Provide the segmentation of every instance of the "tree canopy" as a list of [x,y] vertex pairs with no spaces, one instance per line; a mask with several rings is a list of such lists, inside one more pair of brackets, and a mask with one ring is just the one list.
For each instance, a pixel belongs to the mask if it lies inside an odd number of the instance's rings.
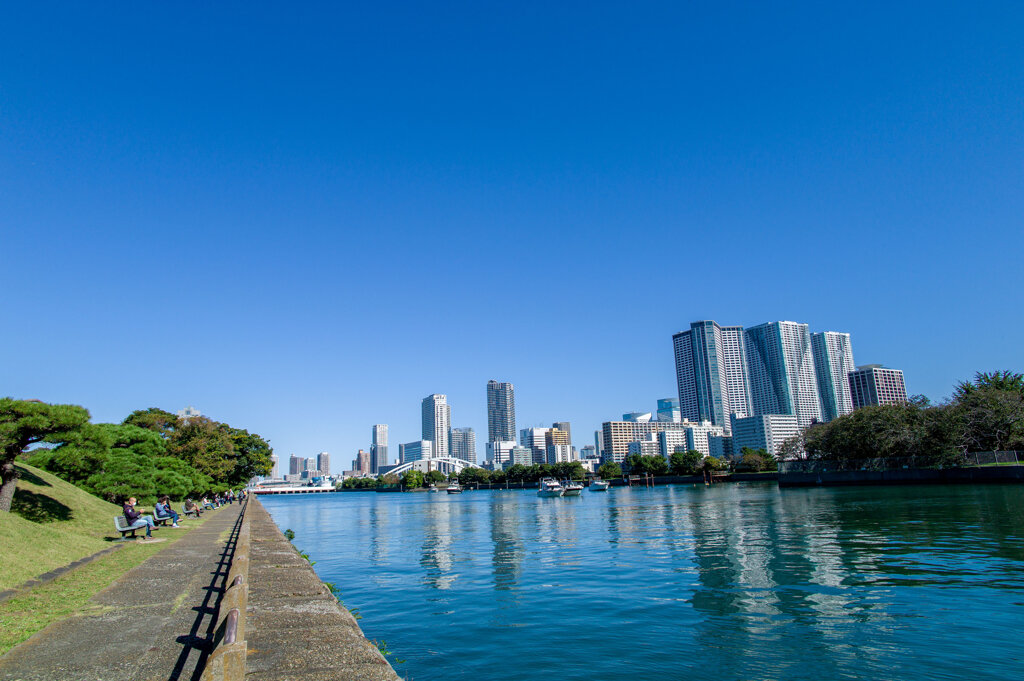
[[31,445],[43,442],[51,434],[63,432],[73,432],[89,420],[89,412],[82,407],[74,405],[52,405],[34,400],[17,400],[10,398],[0,398],[0,512],[8,512],[15,492],[18,474],[14,465],[15,460]]

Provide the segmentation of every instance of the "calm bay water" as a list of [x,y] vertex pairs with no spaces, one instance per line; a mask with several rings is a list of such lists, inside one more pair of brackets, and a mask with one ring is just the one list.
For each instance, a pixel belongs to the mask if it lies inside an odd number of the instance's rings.
[[337,583],[346,606],[359,611],[368,638],[386,641],[399,674],[414,681],[466,679],[513,680],[547,677],[563,680],[646,679],[1017,679],[1024,673],[1024,486],[923,486],[892,488],[777,489],[772,483],[613,489],[576,498],[540,499],[534,491],[468,492],[461,495],[348,493],[260,498],[281,528],[296,532],[295,546],[311,555],[321,579]]

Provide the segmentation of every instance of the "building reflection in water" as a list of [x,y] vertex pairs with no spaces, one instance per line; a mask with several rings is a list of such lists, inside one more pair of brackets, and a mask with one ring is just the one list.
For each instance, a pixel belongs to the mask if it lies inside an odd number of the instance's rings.
[[425,570],[424,583],[433,588],[444,590],[451,588],[457,576],[453,568],[455,563],[453,555],[452,518],[453,509],[458,507],[457,504],[445,503],[445,499],[440,499],[435,503],[425,503],[419,509],[422,514],[424,535],[421,552],[420,564]]
[[523,544],[518,534],[519,526],[517,505],[510,503],[501,503],[505,500],[496,494],[489,504],[489,525],[492,548],[491,553],[493,583],[495,591],[509,591],[514,589],[518,583],[523,555]]

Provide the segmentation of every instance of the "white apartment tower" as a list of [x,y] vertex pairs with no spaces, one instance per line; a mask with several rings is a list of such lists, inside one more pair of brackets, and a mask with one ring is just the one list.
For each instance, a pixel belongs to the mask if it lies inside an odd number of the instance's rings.
[[375,424],[372,429],[372,433],[371,448],[370,452],[372,473],[377,474],[380,468],[388,465],[388,424]]
[[433,442],[432,452],[434,457],[443,457],[450,455],[449,434],[451,425],[450,414],[450,407],[447,402],[447,397],[443,394],[432,394],[422,399],[422,439]]
[[476,464],[476,447],[475,432],[471,427],[465,428],[455,428],[450,431],[451,452],[451,456],[472,463]]
[[745,415],[751,412],[743,326],[722,326],[711,320],[692,322],[690,330],[677,333],[673,337],[681,419],[698,422],[706,420],[728,432],[731,428],[730,415],[734,413]]
[[807,325],[786,321],[766,323],[746,329],[744,339],[752,406],[754,415],[782,414],[796,416],[799,428],[804,428],[821,419],[822,415],[810,335]]
[[850,390],[849,375],[855,368],[849,333],[821,332],[812,334],[812,349],[823,421],[829,421],[853,411],[853,404]]

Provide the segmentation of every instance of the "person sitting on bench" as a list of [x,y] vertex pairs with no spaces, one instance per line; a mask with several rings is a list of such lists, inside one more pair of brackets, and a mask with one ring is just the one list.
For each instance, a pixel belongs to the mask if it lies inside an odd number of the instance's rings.
[[202,504],[204,508],[211,510],[215,509],[215,506],[209,501],[207,497],[204,496],[202,499]]
[[184,504],[184,510],[186,515],[193,514],[198,518],[202,515],[202,510],[196,503],[192,498],[187,498]]
[[146,532],[145,539],[152,538],[151,532],[155,525],[151,516],[147,515],[143,516],[139,509],[134,508],[137,502],[136,498],[130,497],[123,507],[123,513],[130,529],[140,529],[144,527]]
[[155,516],[157,520],[163,520],[170,518],[172,523],[172,527],[176,528],[180,527],[178,524],[179,515],[171,508],[169,496],[165,495],[160,498],[154,509]]

